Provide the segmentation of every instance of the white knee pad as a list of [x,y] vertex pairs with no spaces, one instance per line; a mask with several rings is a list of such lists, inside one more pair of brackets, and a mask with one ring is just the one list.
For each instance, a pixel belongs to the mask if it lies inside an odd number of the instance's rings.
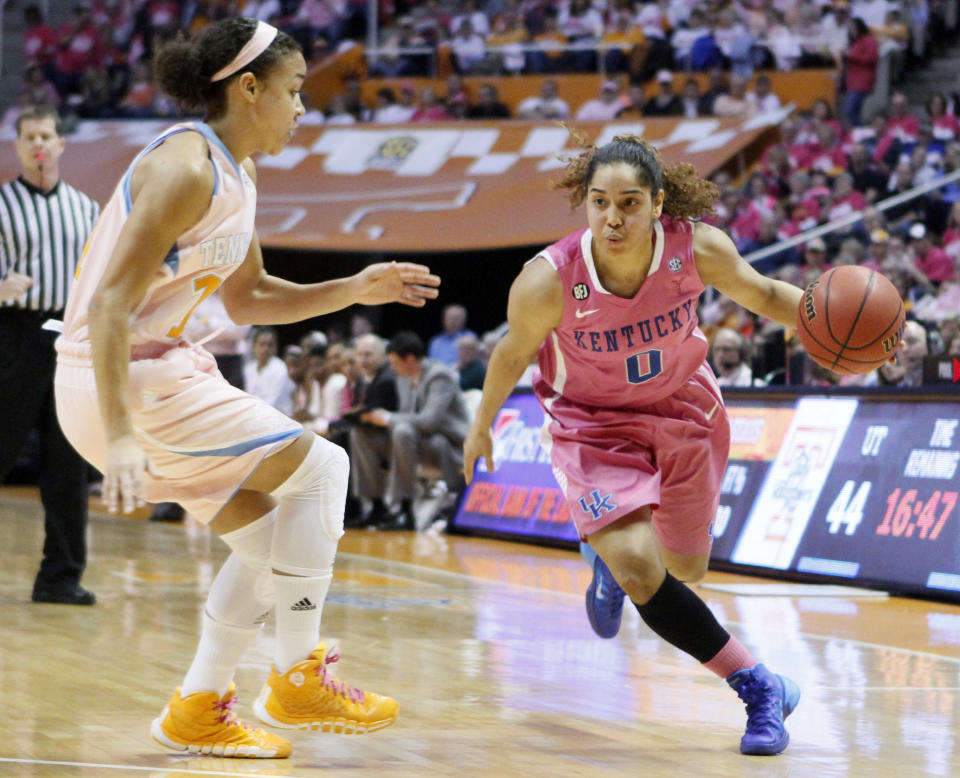
[[331,574],[337,543],[343,532],[343,521],[349,474],[349,459],[342,448],[320,437],[315,437],[306,457],[294,473],[272,493],[279,501],[276,525],[273,532],[270,562],[273,569],[290,576],[323,577]]
[[241,529],[220,536],[233,551],[215,578],[206,602],[206,612],[215,621],[229,626],[242,627],[263,624],[272,608],[274,599],[270,587],[270,551],[277,513],[276,509]]

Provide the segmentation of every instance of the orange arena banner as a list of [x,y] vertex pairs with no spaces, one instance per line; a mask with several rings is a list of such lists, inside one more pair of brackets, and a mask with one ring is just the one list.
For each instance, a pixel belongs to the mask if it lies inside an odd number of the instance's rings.
[[768,407],[743,405],[728,405],[727,410],[730,418],[731,434],[730,460],[772,461],[776,456],[791,425],[795,412],[793,408]]
[[[584,214],[570,209],[564,194],[548,187],[565,158],[576,152],[566,129],[553,123],[514,121],[300,127],[289,145],[276,157],[258,156],[258,234],[264,247],[357,252],[441,252],[546,245],[585,224]],[[701,175],[707,175],[741,158],[791,111],[789,107],[777,113],[747,119],[649,119],[604,123],[570,123],[600,145],[623,133],[639,134],[659,147],[666,162],[690,161]],[[169,125],[168,121],[83,121],[70,137],[60,166],[63,177],[104,205],[137,152]],[[0,176],[15,178],[20,169],[11,144],[4,144],[0,160]]]

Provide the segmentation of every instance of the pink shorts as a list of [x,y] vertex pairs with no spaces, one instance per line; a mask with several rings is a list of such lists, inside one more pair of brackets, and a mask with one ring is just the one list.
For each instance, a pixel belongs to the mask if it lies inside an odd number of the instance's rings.
[[[303,432],[302,426],[265,402],[230,385],[219,373],[214,357],[203,348],[184,343],[175,346],[159,344],[136,347],[130,366],[130,408],[136,438],[149,460],[144,497],[148,502],[178,502],[200,522],[209,523],[247,480],[265,456],[289,444]],[[58,357],[55,390],[58,417],[65,436],[81,455],[102,472],[106,468],[107,443],[100,413],[89,344],[66,343],[62,339],[57,342]]]
[[565,494],[575,524],[582,539],[646,505],[652,506],[652,524],[662,546],[674,554],[696,556],[708,553],[711,546],[710,526],[715,517],[729,450],[730,429],[720,390],[709,366],[702,366],[685,385],[668,398],[638,410],[605,409],[576,405],[560,397],[550,407],[546,432],[555,476]]

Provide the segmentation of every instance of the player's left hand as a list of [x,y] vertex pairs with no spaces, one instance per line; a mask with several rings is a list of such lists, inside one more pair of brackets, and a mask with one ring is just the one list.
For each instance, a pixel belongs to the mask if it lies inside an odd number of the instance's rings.
[[429,268],[418,264],[402,262],[389,262],[370,265],[354,277],[358,287],[356,303],[371,305],[397,302],[414,307],[423,307],[427,300],[434,299],[438,296],[439,276],[431,273]]

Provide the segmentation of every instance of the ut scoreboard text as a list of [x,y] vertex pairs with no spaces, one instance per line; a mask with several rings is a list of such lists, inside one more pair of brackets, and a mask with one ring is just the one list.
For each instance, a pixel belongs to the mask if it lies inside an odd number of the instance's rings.
[[[727,393],[725,399],[731,422],[731,452],[713,525],[711,564],[715,567],[801,580],[828,580],[960,602],[960,478],[960,405],[946,401],[883,397],[791,397]],[[495,472],[478,465],[472,484],[463,494],[451,527],[457,531],[574,546],[578,537],[547,457],[538,444],[544,416],[533,394],[518,391],[508,399],[493,425]]]

